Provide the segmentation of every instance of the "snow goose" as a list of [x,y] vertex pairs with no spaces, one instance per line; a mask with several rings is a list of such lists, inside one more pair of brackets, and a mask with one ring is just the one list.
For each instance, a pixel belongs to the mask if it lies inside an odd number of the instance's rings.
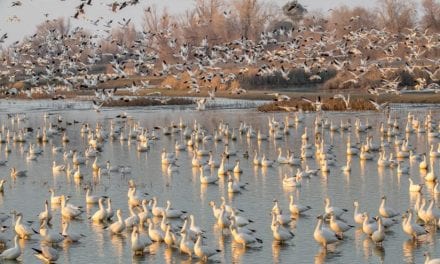
[[409,236],[410,236],[415,240],[416,240],[418,236],[424,235],[428,233],[428,231],[417,223],[413,223],[412,219],[413,215],[412,211],[410,210],[408,213],[408,215],[403,215],[402,226],[403,231]]
[[384,226],[382,224],[382,219],[381,217],[377,217],[377,220],[376,218],[378,228],[371,234],[371,239],[377,244],[381,245],[385,238]]
[[408,178],[409,182],[410,182],[409,187],[409,191],[412,192],[421,192],[422,188],[423,188],[424,184],[414,184],[413,180],[410,178]]
[[378,229],[378,225],[377,222],[370,222],[370,219],[367,212],[365,212],[363,213],[364,217],[364,220],[362,226],[362,231],[366,234],[370,236]]
[[39,214],[39,219],[41,224],[45,219],[48,222],[46,223],[50,223],[50,222],[52,218],[52,214],[49,205],[48,201],[46,199],[45,204],[45,210]]
[[16,234],[22,239],[30,239],[33,234],[37,234],[39,233],[32,229],[28,226],[22,223],[22,215],[23,214],[19,213],[15,216],[17,216],[15,223],[14,229]]
[[74,243],[79,241],[82,237],[86,237],[84,235],[75,233],[69,230],[70,225],[69,221],[65,221],[67,222],[62,222],[62,233],[60,233],[64,236],[64,240],[67,242],[71,242]]
[[323,218],[322,216],[318,216],[318,221],[313,234],[315,241],[319,243],[325,248],[327,248],[327,245],[334,243],[340,240],[341,240],[334,232],[322,226],[323,222]]
[[49,230],[47,225],[48,225],[46,220],[44,220],[41,225],[40,228],[39,233],[42,238],[42,242],[43,241],[49,244],[53,244],[55,245],[63,241],[64,240],[64,236],[60,234],[62,233],[51,231],[50,228]]
[[397,211],[392,208],[388,206],[387,207],[386,200],[387,200],[386,196],[383,196],[382,199],[379,209],[379,212],[381,216],[387,218],[391,218],[400,215]]
[[96,223],[100,223],[107,219],[107,213],[106,209],[103,204],[104,202],[104,198],[100,197],[98,203],[99,203],[99,207],[98,211],[95,212],[91,218],[92,221]]
[[152,244],[152,242],[149,238],[148,236],[142,236],[139,231],[137,227],[135,226],[132,231],[131,236],[131,251],[132,249],[134,255],[143,255],[146,247]]
[[206,262],[208,259],[210,257],[221,252],[221,250],[212,248],[207,246],[204,246],[202,240],[202,235],[198,233],[196,242],[194,245],[194,252],[197,257],[199,257],[202,261]]
[[166,207],[164,212],[166,216],[166,217],[171,218],[178,218],[182,216],[183,214],[187,213],[186,211],[174,209],[171,207],[171,203],[168,199],[167,201],[167,207]]
[[343,237],[343,233],[354,227],[355,226],[349,225],[341,221],[336,219],[335,215],[332,212],[330,215],[330,222],[329,227],[330,225],[331,230]]
[[58,172],[65,171],[66,167],[64,164],[57,164],[56,161],[53,161],[52,170],[54,172]]
[[311,207],[309,206],[304,206],[294,202],[294,198],[293,195],[290,195],[290,198],[289,209],[292,214],[297,215],[301,214],[311,209]]
[[71,204],[67,204],[67,201],[65,196],[63,194],[61,197],[61,213],[63,217],[68,219],[72,219],[76,218],[83,213],[83,212],[80,207],[75,206]]
[[325,212],[327,215],[334,214],[334,216],[338,218],[339,217],[344,213],[348,211],[347,209],[344,209],[336,207],[330,205],[330,198],[326,197],[328,198],[325,198]]
[[164,240],[165,244],[169,246],[170,247],[177,247],[180,243],[179,239],[174,233],[172,230],[170,223],[166,223],[166,227],[165,231]]
[[18,239],[19,239],[18,235],[15,235],[14,240],[14,246],[3,251],[0,255],[0,259],[9,260],[15,260],[20,256],[22,252],[20,247],[18,243]]
[[59,257],[57,250],[49,246],[42,244],[40,248],[40,249],[35,248],[31,248],[36,252],[35,255],[36,257],[42,260],[47,263],[54,263]]
[[440,264],[440,258],[438,258],[432,259],[429,252],[425,252],[424,255],[425,256],[425,260],[424,264]]
[[160,229],[155,228],[153,223],[151,219],[147,219],[148,227],[148,234],[152,241],[157,242],[161,242],[164,240],[164,236],[165,236],[164,232]]
[[120,209],[117,209],[116,212],[117,218],[118,220],[110,225],[108,228],[111,232],[113,234],[121,234],[125,229],[126,228],[124,220],[122,218],[122,213]]
[[14,178],[18,177],[22,177],[26,176],[27,172],[26,170],[18,170],[14,167],[12,167],[11,170],[10,176]]
[[130,216],[125,219],[124,222],[127,229],[131,228],[139,224],[139,218],[137,214],[134,211],[132,206],[129,206],[129,208]]
[[187,233],[183,231],[179,245],[179,249],[181,253],[185,253],[185,254],[189,255],[190,259],[192,256],[192,254],[194,250],[194,242],[189,238]]
[[231,225],[230,230],[233,237],[234,242],[235,242],[242,245],[244,247],[251,247],[258,246],[258,244],[262,244],[263,242],[261,239],[257,238],[250,234],[238,232],[237,228]]
[[281,223],[277,222],[275,222],[273,230],[273,237],[278,243],[282,243],[281,244],[286,242],[289,241],[295,237],[294,233],[287,229],[283,227],[282,227]]

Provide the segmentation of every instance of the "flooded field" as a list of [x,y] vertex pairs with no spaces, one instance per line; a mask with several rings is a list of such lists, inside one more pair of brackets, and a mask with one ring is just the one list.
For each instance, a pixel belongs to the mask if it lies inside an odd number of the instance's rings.
[[[409,166],[409,174],[399,174],[396,166],[378,167],[379,152],[371,150],[372,160],[360,160],[359,155],[351,156],[351,172],[340,171],[347,161],[346,148],[348,138],[353,146],[361,146],[370,136],[374,145],[381,145],[387,156],[393,153],[395,158],[402,140],[406,138],[413,153],[425,153],[429,156],[431,143],[437,148],[438,138],[415,132],[405,133],[408,107],[395,105],[388,120],[385,114],[376,112],[343,112],[305,113],[296,117],[282,113],[268,114],[257,112],[253,108],[237,109],[225,109],[219,106],[206,111],[194,111],[191,107],[103,109],[98,113],[91,110],[88,103],[18,102],[1,103],[2,138],[6,138],[7,129],[11,138],[1,145],[1,160],[7,160],[7,165],[0,170],[0,178],[6,180],[4,193],[0,197],[0,212],[12,216],[2,224],[10,227],[2,234],[11,240],[6,248],[13,245],[12,211],[20,212],[35,230],[39,230],[38,215],[44,208],[44,200],[50,200],[49,189],[53,189],[56,195],[69,195],[69,203],[84,207],[84,211],[78,219],[70,220],[70,230],[83,235],[78,243],[61,242],[55,248],[60,255],[58,263],[84,263],[93,259],[93,263],[190,263],[200,261],[196,256],[191,259],[176,248],[157,242],[146,248],[150,251],[142,256],[133,256],[131,249],[131,230],[115,236],[106,227],[116,220],[93,223],[90,217],[99,209],[97,205],[86,205],[86,187],[91,188],[93,195],[110,197],[113,210],[121,209],[124,220],[129,216],[127,200],[130,179],[135,182],[140,197],[149,201],[156,196],[159,206],[166,207],[166,200],[170,201],[173,207],[187,212],[204,231],[205,244],[222,251],[210,258],[210,262],[227,263],[313,263],[423,263],[425,250],[437,257],[440,253],[436,228],[428,227],[429,233],[414,241],[402,231],[401,215],[414,206],[419,196],[437,202],[439,196],[433,193],[434,184],[427,181],[421,192],[409,192],[409,177],[416,183],[424,183],[424,177],[429,172],[419,170],[419,161],[403,157],[401,166]],[[219,228],[210,206],[210,200],[220,205],[222,196],[227,204],[240,209],[239,215],[252,220],[248,227],[256,230],[255,235],[264,242],[257,248],[245,248],[233,242],[230,230]],[[317,221],[316,217],[324,213],[324,200],[328,196],[333,206],[349,210],[340,217],[349,224],[357,226],[344,234],[344,239],[328,247],[327,251],[315,241],[313,235]],[[358,200],[361,212],[377,215],[382,196],[386,196],[388,205],[401,214],[395,218],[397,223],[386,229],[383,245],[378,247],[353,220],[353,201]],[[233,180],[248,184],[237,193],[228,193],[228,176],[219,176],[217,184],[201,184],[200,169],[192,165],[194,151],[211,152],[215,161],[220,162],[222,153],[227,152],[226,166],[233,167],[238,159],[242,174],[231,173]],[[302,215],[293,217],[285,227],[295,234],[295,238],[283,245],[274,243],[271,227],[271,211],[277,199],[284,215],[289,215],[289,198],[291,194],[296,202],[312,207]],[[90,143],[90,138],[99,126],[100,151],[87,157],[84,164],[79,165],[83,178],[78,179],[64,171],[53,172],[52,163],[70,165],[74,173],[77,169],[70,158],[64,158],[64,153],[75,150],[84,154]],[[321,168],[316,155],[315,137],[322,137],[325,142],[329,169],[302,179],[301,186],[287,187],[282,183],[285,175],[294,176],[298,170]],[[40,235],[34,233],[30,240],[18,240],[23,253],[21,259],[24,264],[36,262],[32,249],[40,246]],[[288,149],[297,157],[301,157],[301,145],[305,145],[313,157],[301,159],[300,165],[278,164],[278,149],[286,157]],[[60,206],[52,205],[52,231],[61,232],[62,219]],[[423,123],[428,114],[427,108],[422,106],[411,109],[412,119]],[[176,162],[171,171],[167,165],[162,165],[161,155],[164,150],[168,153],[175,153]],[[95,158],[102,169],[106,169],[106,162],[118,167],[115,171],[99,175],[93,169]],[[254,153],[274,162],[273,166],[265,167],[254,165]],[[13,167],[28,171],[25,177],[11,177],[8,170]],[[47,142],[37,141],[38,128],[51,132]],[[392,125],[393,136],[384,136],[380,130],[380,123]],[[34,160],[27,158],[30,144],[42,151]],[[431,114],[433,130],[437,131],[439,112],[435,108]],[[331,131],[329,123],[338,125],[350,123],[351,129]],[[14,142],[12,136],[22,130],[27,130],[23,142]],[[141,133],[147,131],[147,148],[140,151]],[[357,131],[355,122],[372,125],[365,132]],[[182,226],[183,219],[168,219],[175,229]],[[197,134],[192,147],[188,146],[187,132]],[[218,176],[218,168],[203,171],[205,175]],[[162,217],[152,217],[152,221],[159,229]],[[279,127],[287,127],[270,132],[268,122]],[[438,159],[434,158],[434,174],[439,172]],[[202,163],[208,162],[209,155],[196,158]],[[247,132],[240,133],[240,123],[247,125]],[[268,137],[262,141],[257,138],[258,131]],[[301,139],[307,127],[308,143]],[[176,142],[183,145],[183,150],[175,151]],[[62,142],[64,132],[69,138],[69,142]],[[140,233],[146,234],[148,229],[146,223]],[[91,132],[83,130],[86,123]],[[26,115],[16,116],[17,111]],[[315,128],[315,119],[320,125]],[[142,209],[134,208],[136,213]]]

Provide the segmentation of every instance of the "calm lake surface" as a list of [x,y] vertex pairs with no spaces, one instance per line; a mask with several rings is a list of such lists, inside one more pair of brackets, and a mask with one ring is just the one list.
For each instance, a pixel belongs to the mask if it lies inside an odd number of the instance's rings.
[[[354,128],[343,132],[331,132],[327,129],[321,130],[327,144],[332,144],[337,163],[327,174],[320,173],[316,176],[304,180],[300,188],[283,188],[282,179],[285,173],[295,175],[296,167],[285,165],[278,165],[265,169],[252,165],[252,157],[255,150],[271,159],[277,159],[277,149],[282,147],[284,156],[288,148],[300,156],[301,137],[306,126],[309,131],[309,143],[314,143],[314,127],[315,113],[306,113],[304,122],[296,124],[290,119],[293,125],[283,139],[275,140],[271,137],[266,141],[259,142],[256,138],[249,139],[244,135],[238,135],[236,141],[229,140],[229,147],[239,152],[228,161],[233,164],[238,158],[243,171],[239,179],[250,184],[241,193],[232,195],[227,193],[227,178],[221,178],[216,185],[200,185],[199,170],[191,167],[192,150],[177,152],[178,172],[169,175],[161,163],[161,150],[174,151],[175,141],[183,138],[181,132],[167,136],[156,130],[161,139],[154,141],[148,152],[139,153],[136,148],[136,141],[107,140],[98,156],[99,163],[104,164],[108,160],[115,165],[123,165],[132,167],[131,174],[112,173],[108,176],[94,177],[91,168],[94,158],[90,158],[80,169],[86,175],[81,182],[76,182],[64,173],[53,174],[51,167],[54,160],[58,163],[65,163],[62,152],[52,153],[52,145],[63,146],[65,151],[76,149],[83,152],[87,146],[86,136],[80,134],[81,123],[89,123],[93,129],[99,122],[109,132],[110,121],[127,132],[134,123],[151,130],[156,126],[163,127],[181,121],[192,127],[195,119],[212,135],[220,122],[228,123],[230,128],[238,128],[241,120],[268,136],[268,118],[284,121],[287,113],[261,113],[253,109],[212,109],[201,112],[193,111],[191,107],[180,107],[105,109],[99,113],[92,111],[89,103],[16,102],[4,102],[0,102],[1,124],[12,130],[27,127],[48,127],[51,122],[58,125],[57,119],[60,114],[63,120],[58,126],[66,127],[70,142],[66,144],[61,144],[61,134],[53,136],[48,143],[38,144],[44,152],[34,161],[27,161],[25,151],[29,143],[36,143],[35,131],[25,143],[10,143],[11,153],[4,153],[5,143],[1,145],[1,159],[8,159],[8,166],[0,168],[0,177],[7,180],[4,194],[0,198],[0,212],[10,213],[13,209],[24,214],[24,220],[34,220],[33,227],[38,230],[38,215],[44,208],[44,201],[50,197],[48,190],[53,187],[56,194],[71,195],[70,202],[84,207],[86,211],[81,220],[73,220],[69,229],[87,236],[77,244],[61,243],[58,249],[60,256],[58,263],[197,263],[197,258],[190,259],[175,249],[167,248],[165,244],[153,244],[150,248],[151,253],[141,257],[133,257],[130,246],[130,232],[120,236],[112,235],[100,225],[93,224],[88,218],[97,210],[97,206],[85,206],[85,186],[90,185],[95,195],[106,195],[112,199],[114,209],[121,208],[125,219],[128,215],[127,196],[128,180],[133,178],[141,191],[149,193],[148,198],[157,197],[160,206],[165,206],[165,201],[170,200],[173,207],[188,211],[195,216],[196,223],[206,231],[204,243],[223,250],[209,262],[226,263],[424,263],[423,253],[428,250],[434,258],[440,256],[438,236],[436,229],[416,243],[403,233],[400,222],[389,229],[382,247],[378,247],[356,227],[345,234],[344,240],[330,247],[326,254],[313,238],[316,217],[324,212],[324,198],[329,196],[335,206],[350,209],[342,216],[348,223],[353,224],[353,200],[358,199],[361,210],[376,216],[382,195],[387,195],[389,205],[402,213],[414,204],[417,196],[409,193],[408,175],[417,182],[423,182],[423,173],[419,171],[417,162],[403,161],[410,166],[410,174],[398,176],[395,168],[378,169],[376,156],[373,161],[361,162],[357,156],[352,157],[352,173],[343,174],[340,169],[346,162],[345,150],[347,138],[351,137],[351,143],[364,142],[367,135],[373,136],[374,143],[380,143],[379,122],[387,122],[385,114],[373,112],[325,112],[322,117],[338,122],[350,120],[353,125],[356,117],[374,127],[366,133],[357,133]],[[228,230],[221,232],[216,226],[209,202],[214,201],[219,204],[223,195],[230,204],[246,211],[240,214],[255,221],[249,227],[257,230],[257,236],[263,240],[263,246],[258,249],[246,249],[234,247]],[[278,200],[284,211],[288,212],[289,195],[293,195],[300,204],[312,206],[311,210],[291,223],[290,228],[295,234],[295,238],[287,245],[280,246],[273,243],[270,214],[274,199]],[[408,109],[421,120],[426,117],[429,108],[422,106],[413,109],[400,106],[390,113],[400,125],[399,137],[403,137]],[[416,153],[428,152],[430,143],[437,144],[438,139],[428,139],[426,134],[413,133],[408,137]],[[33,255],[31,248],[39,246],[39,236],[35,235],[31,240],[19,240],[23,250],[22,263],[34,263],[38,261]],[[208,141],[202,145],[206,150],[212,150],[217,161],[224,148],[225,142]],[[16,166],[20,170],[27,170],[29,176],[13,180],[9,175],[9,168]],[[28,120],[12,123],[5,113],[25,112]],[[52,221],[54,230],[60,230],[61,220],[59,208],[51,208],[55,217]],[[426,199],[439,199],[432,192],[433,185],[426,185],[423,192]],[[307,164],[312,168],[318,168],[315,159],[307,159]],[[435,108],[432,112],[434,121],[439,121],[439,111]],[[114,117],[124,111],[130,118],[124,119]],[[391,145],[387,149],[388,154],[394,147],[394,138],[389,138]],[[440,174],[438,159],[435,164],[435,171]],[[65,120],[72,123],[76,119],[79,123],[66,126]],[[8,237],[13,238],[12,230],[7,230]],[[181,225],[183,221],[173,221],[173,225]],[[248,160],[242,154],[247,151],[250,155]],[[45,112],[51,114],[46,120],[43,116]],[[3,223],[11,227],[10,219]]]

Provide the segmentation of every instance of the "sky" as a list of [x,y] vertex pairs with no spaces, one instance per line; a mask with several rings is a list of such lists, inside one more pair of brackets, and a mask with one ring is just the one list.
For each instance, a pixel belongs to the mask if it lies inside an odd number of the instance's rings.
[[[47,19],[44,14],[49,14],[47,18],[52,19],[62,17],[72,17],[75,12],[75,7],[81,3],[81,0],[19,0],[23,5],[16,7],[12,7],[11,3],[18,0],[0,0],[0,36],[7,32],[9,37],[3,45],[9,44],[17,40],[21,40],[24,36],[31,35],[35,32],[36,25],[40,24]],[[194,6],[194,0],[140,0],[140,4],[136,6],[129,6],[114,14],[107,5],[115,1],[113,0],[92,0],[92,6],[86,6],[86,19],[74,19],[71,18],[72,26],[80,26],[88,28],[90,30],[98,30],[103,28],[91,25],[91,23],[86,20],[87,19],[94,20],[103,17],[104,22],[112,18],[115,22],[122,21],[122,18],[131,18],[137,27],[142,25],[143,10],[147,6],[155,6],[159,11],[166,7],[171,13],[179,14]],[[377,2],[374,0],[302,0],[298,1],[305,6],[308,10],[319,10],[324,11],[341,5],[354,6],[358,5],[368,7],[373,7]],[[281,6],[289,0],[261,0]],[[19,21],[15,19],[11,21],[12,17],[17,17]]]

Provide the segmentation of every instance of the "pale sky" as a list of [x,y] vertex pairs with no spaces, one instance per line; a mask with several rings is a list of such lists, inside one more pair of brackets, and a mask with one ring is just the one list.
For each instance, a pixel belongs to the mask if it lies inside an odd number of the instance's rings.
[[[9,37],[5,43],[9,44],[35,32],[35,27],[46,19],[44,14],[49,13],[49,18],[70,17],[75,13],[75,7],[81,3],[81,0],[20,0],[23,6],[11,7],[11,3],[17,0],[0,0],[0,36],[7,32]],[[131,18],[136,26],[141,26],[143,10],[146,7],[155,5],[160,11],[166,6],[171,13],[179,13],[193,6],[195,1],[191,0],[140,0],[140,4],[133,6],[129,6],[116,13],[111,12],[107,5],[115,1],[113,0],[92,0],[92,6],[85,6],[86,17],[93,21],[100,17],[104,17],[104,21],[114,20],[113,26],[124,18]],[[299,0],[309,11],[318,9],[324,11],[342,5],[354,6],[357,5],[371,7],[376,4],[376,0]],[[77,19],[71,19],[72,26],[81,26],[86,27],[90,30],[97,30],[101,28],[92,25],[84,19]],[[264,0],[280,6],[284,5],[289,0]],[[20,21],[9,21],[14,16],[18,17]]]

